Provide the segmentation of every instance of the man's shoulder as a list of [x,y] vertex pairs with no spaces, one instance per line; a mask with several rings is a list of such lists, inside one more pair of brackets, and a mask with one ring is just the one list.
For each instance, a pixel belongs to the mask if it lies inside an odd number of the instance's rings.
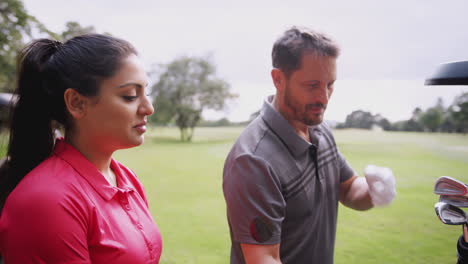
[[241,134],[233,146],[226,160],[224,168],[224,174],[228,173],[235,164],[242,166],[249,164],[253,167],[269,168],[276,173],[283,174],[286,172],[292,172],[297,173],[296,161],[294,157],[290,152],[284,142],[268,125],[260,116],[251,123]]
[[232,150],[236,150],[236,147],[241,147],[242,150],[246,152],[253,153],[255,150],[255,146],[262,140],[264,136],[267,131],[267,126],[263,121],[261,117],[258,117],[252,121],[246,126],[237,139],[234,144]]
[[266,123],[260,115],[255,119],[245,128],[236,141],[233,146],[230,152],[230,156],[235,156],[235,157],[248,155],[247,156],[257,157],[261,158],[268,154],[268,149],[277,144],[279,139],[273,135],[274,134]]

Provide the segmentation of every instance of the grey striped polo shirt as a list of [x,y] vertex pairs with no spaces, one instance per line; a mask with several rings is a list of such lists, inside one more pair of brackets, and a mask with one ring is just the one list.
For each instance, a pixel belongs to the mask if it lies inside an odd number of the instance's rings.
[[[273,98],[271,95],[265,102],[260,115],[244,130],[232,148],[225,162],[223,177],[223,189],[227,207],[227,213],[232,243],[231,250],[231,264],[245,264],[240,246],[241,243],[270,245],[280,243],[280,256],[283,264],[321,263],[333,263],[333,259],[340,183],[352,177],[355,173],[337,149],[331,130],[325,123],[310,128],[311,144],[298,136],[288,122],[270,105]],[[308,152],[313,145],[317,146],[318,178],[312,156]]]

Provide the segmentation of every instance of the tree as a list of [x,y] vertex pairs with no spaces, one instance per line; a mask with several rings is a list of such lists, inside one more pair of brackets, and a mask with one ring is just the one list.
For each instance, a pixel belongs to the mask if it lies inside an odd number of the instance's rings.
[[0,91],[6,91],[11,92],[14,88],[16,65],[16,59],[18,51],[23,47],[26,41],[33,38],[34,33],[45,33],[49,36],[55,37],[56,35],[45,28],[46,27],[33,16],[29,15],[26,11],[23,4],[20,0],[2,0],[0,3]]
[[444,106],[444,103],[442,98],[440,97],[438,97],[436,103],[435,108],[442,112],[445,112],[446,110]]
[[421,124],[421,123],[413,119],[408,119],[410,120],[403,121],[401,125],[401,129],[399,130],[406,131],[420,132],[424,131],[424,127]]
[[233,124],[226,118],[224,117],[217,120],[200,120],[198,126],[209,127],[223,127],[230,126]]
[[375,120],[374,115],[373,117],[372,113],[361,110],[357,110],[355,111],[354,111],[346,117],[346,118],[344,126],[347,128],[354,128],[371,129],[372,125],[376,123]]
[[77,36],[96,32],[94,26],[91,26],[83,27],[77,22],[71,21],[66,23],[66,30],[61,33],[59,38],[63,41],[65,41],[74,37]]
[[27,13],[21,0],[1,0],[0,3],[0,92],[12,92],[15,86],[16,62],[17,54],[24,46],[26,42],[38,37],[49,37],[55,39],[64,41],[78,35],[95,32],[95,30],[93,26],[83,27],[76,22],[67,22],[66,29],[62,34],[57,34],[49,30],[37,19],[33,16]]
[[432,107],[428,109],[424,112],[420,112],[419,116],[420,117],[414,121],[416,121],[420,123],[425,129],[430,131],[432,132],[441,131],[443,125],[445,120],[446,112],[442,98],[439,97],[436,102],[435,106]]
[[391,123],[388,119],[381,117],[383,118],[378,119],[376,124],[378,124],[381,128],[382,126],[382,129],[386,131],[390,131],[393,130],[393,127]]
[[457,132],[456,125],[456,123],[452,115],[452,109],[450,106],[449,108],[444,114],[444,116],[442,124],[440,126],[440,131],[443,132],[447,132],[451,133],[453,132]]
[[431,132],[435,132],[439,129],[443,122],[443,117],[444,113],[439,109],[436,107],[432,107],[425,111],[420,118],[420,123]]
[[454,103],[452,105],[450,113],[456,128],[457,132],[465,133],[468,132],[468,92],[467,92],[458,96],[454,99]]
[[420,118],[423,113],[423,111],[420,107],[416,107],[413,111],[412,115],[411,120],[418,122]]
[[192,57],[180,57],[169,63],[161,66],[159,77],[159,81],[152,87],[152,91],[156,94],[154,105],[157,112],[151,120],[160,124],[166,124],[174,120],[180,131],[182,141],[191,141],[193,134],[194,128],[201,119],[202,112],[206,109],[220,110],[224,108],[226,101],[237,96],[229,92],[229,84],[216,76],[216,69],[212,62],[206,58]]

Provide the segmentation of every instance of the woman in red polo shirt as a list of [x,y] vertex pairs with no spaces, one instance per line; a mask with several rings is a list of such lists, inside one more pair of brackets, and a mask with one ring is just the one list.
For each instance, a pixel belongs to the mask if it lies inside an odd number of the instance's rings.
[[[7,158],[0,172],[0,205],[2,209],[0,217],[0,253],[7,264],[48,263],[126,263],[159,263],[162,246],[160,233],[148,209],[148,204],[142,185],[133,172],[112,158],[113,151],[137,146],[143,143],[147,119],[154,111],[152,104],[146,95],[148,78],[133,46],[124,40],[104,35],[93,34],[76,37],[64,43],[46,39],[35,40],[22,50],[18,64],[18,84],[16,92],[18,99],[13,112]],[[54,139],[54,123],[60,123],[65,131],[64,139]]]

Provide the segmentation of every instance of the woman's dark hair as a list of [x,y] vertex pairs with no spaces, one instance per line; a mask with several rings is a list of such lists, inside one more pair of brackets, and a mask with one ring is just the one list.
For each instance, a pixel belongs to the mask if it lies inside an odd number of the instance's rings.
[[64,93],[66,89],[72,88],[82,95],[92,97],[98,95],[100,82],[114,75],[119,68],[122,60],[132,54],[137,54],[135,48],[127,41],[106,35],[90,34],[73,38],[64,43],[48,39],[40,39],[32,41],[19,54],[17,65],[17,85],[15,93],[17,100],[11,115],[9,141],[6,159],[0,170],[0,210],[8,196],[24,176],[41,162],[51,155],[54,144],[54,129],[51,122],[56,121],[68,129],[71,125],[64,101]]

